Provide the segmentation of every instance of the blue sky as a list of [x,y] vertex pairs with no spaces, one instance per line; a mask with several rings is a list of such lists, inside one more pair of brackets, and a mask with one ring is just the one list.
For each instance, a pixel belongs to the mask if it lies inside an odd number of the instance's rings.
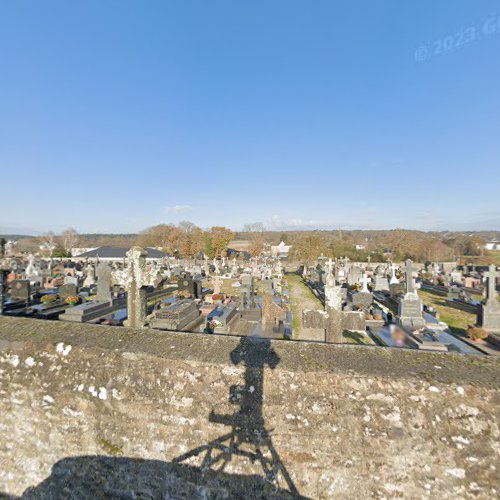
[[1,0],[0,5],[0,159],[2,194],[0,198],[0,230],[59,231],[70,226],[82,232],[134,232],[158,223],[188,219],[205,228],[215,224],[239,229],[246,222],[262,221],[272,228],[295,227],[500,229],[500,4],[496,0],[401,1],[269,0],[53,1]]

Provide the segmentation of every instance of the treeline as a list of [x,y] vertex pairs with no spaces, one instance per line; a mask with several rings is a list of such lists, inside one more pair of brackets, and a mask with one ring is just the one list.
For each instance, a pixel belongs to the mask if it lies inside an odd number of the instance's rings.
[[313,262],[321,253],[327,257],[347,257],[353,260],[366,260],[370,257],[372,261],[401,260],[408,258],[420,261],[447,261],[456,260],[463,256],[483,256],[488,253],[484,248],[485,242],[490,239],[500,239],[500,232],[426,232],[410,230],[346,230],[326,231],[322,230],[302,231],[267,231],[261,223],[246,224],[243,231],[235,233],[223,226],[214,226],[209,229],[203,229],[188,221],[183,221],[177,224],[160,224],[147,229],[139,234],[90,234],[80,235],[73,229],[68,229],[59,235],[48,233],[40,237],[18,238],[17,251],[24,252],[39,252],[41,246],[48,252],[54,252],[58,255],[67,254],[73,247],[90,247],[109,246],[129,248],[134,245],[158,247],[170,254],[188,258],[202,252],[211,258],[222,256],[226,251],[229,243],[232,239],[248,241],[248,250],[251,255],[259,255],[266,243],[276,244],[282,241],[292,246],[290,258],[302,262]]
[[383,231],[302,231],[281,233],[280,237],[285,243],[293,245],[291,250],[290,259],[304,262],[313,262],[321,253],[327,257],[347,257],[353,260],[366,261],[369,257],[373,261],[385,261],[389,259],[400,261],[408,258],[420,261],[450,261],[455,260],[464,255],[477,256],[484,254],[485,239],[475,234],[453,233],[437,233],[395,229]]
[[214,226],[205,231],[189,221],[183,221],[176,225],[172,224],[161,224],[150,228],[143,232],[137,239],[136,243],[141,246],[146,247],[156,247],[160,248],[171,255],[186,258],[191,258],[200,253],[206,254],[210,258],[219,258],[226,254],[227,248],[229,243],[233,237],[233,233],[230,229],[220,226]]

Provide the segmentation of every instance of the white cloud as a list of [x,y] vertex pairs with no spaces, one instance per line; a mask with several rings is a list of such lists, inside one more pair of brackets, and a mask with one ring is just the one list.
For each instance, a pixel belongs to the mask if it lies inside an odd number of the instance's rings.
[[190,212],[193,210],[193,209],[191,205],[176,205],[174,206],[170,206],[165,208],[165,212],[168,214],[173,214],[171,213],[178,214]]

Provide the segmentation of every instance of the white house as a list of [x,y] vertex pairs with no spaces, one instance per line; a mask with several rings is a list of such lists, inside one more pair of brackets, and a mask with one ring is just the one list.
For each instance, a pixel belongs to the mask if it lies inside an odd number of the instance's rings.
[[279,257],[280,259],[284,259],[288,258],[288,254],[292,245],[287,245],[282,241],[277,245],[272,245],[271,248],[271,255],[274,257]]
[[489,240],[491,241],[487,241],[484,248],[487,250],[500,251],[500,241],[496,240]]

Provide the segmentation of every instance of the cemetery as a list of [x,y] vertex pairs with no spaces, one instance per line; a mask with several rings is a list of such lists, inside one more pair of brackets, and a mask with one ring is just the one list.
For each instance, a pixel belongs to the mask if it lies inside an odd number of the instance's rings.
[[243,252],[210,260],[202,253],[190,259],[175,257],[152,249],[135,246],[127,250],[103,248],[92,249],[69,258],[55,259],[32,254],[3,256],[0,283],[1,314],[5,315],[66,322],[104,324],[162,331],[192,332],[201,334],[230,335],[331,343],[343,343],[471,354],[498,355],[500,345],[500,304],[497,292],[498,271],[495,266],[452,265],[452,263],[372,262],[351,261],[348,257],[328,259],[321,253],[313,263],[283,263],[290,249],[283,244],[275,251],[248,258]]

